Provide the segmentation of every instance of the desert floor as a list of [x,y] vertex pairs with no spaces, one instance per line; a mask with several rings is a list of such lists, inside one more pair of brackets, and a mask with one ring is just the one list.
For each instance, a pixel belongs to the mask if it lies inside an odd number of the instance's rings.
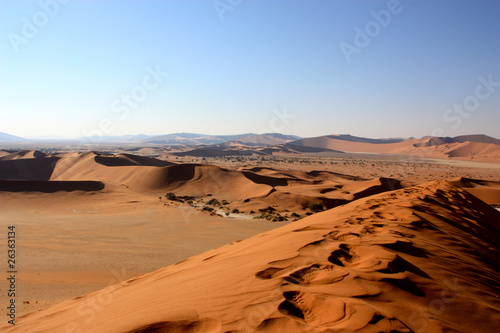
[[[98,193],[94,194],[71,192],[53,193],[1,193],[0,229],[6,231],[8,225],[15,225],[17,233],[18,295],[18,316],[100,289],[108,285],[140,275],[183,260],[196,254],[272,229],[286,223],[225,218],[203,214],[193,209],[166,207],[159,203],[157,197],[138,194]],[[8,301],[6,280],[2,279],[0,305]],[[5,240],[6,232],[2,232],[2,253],[6,253]]]
[[164,156],[169,160],[181,163],[207,163],[229,168],[235,168],[245,165],[276,168],[282,170],[310,171],[315,170],[324,170],[366,178],[385,177],[395,178],[401,180],[411,181],[416,183],[433,180],[446,180],[451,178],[460,177],[488,180],[499,180],[500,163],[470,161],[454,159],[441,159],[418,156],[411,156],[384,154],[347,153],[343,154],[314,155],[312,154],[296,156],[274,156],[250,157],[246,156],[230,157],[198,157]]

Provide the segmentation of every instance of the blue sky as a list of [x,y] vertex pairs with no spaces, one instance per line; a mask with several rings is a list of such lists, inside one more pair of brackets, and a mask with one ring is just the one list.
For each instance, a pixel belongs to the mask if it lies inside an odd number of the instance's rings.
[[354,1],[282,0],[148,1],[47,0],[37,1],[1,0],[0,8],[0,131],[24,137],[79,137],[89,134],[119,135],[128,134],[163,134],[175,132],[189,132],[213,134],[259,133],[271,131],[307,136],[343,133],[369,137],[401,137],[435,135],[452,136],[479,132],[500,138],[500,1]]

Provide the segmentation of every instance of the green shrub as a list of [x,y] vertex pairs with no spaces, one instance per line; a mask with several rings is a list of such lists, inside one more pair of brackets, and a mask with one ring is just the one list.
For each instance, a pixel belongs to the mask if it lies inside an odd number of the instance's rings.
[[165,198],[169,199],[170,200],[176,200],[177,197],[176,196],[173,192],[168,192],[167,194],[166,192]]
[[324,209],[324,205],[321,203],[312,203],[309,205],[309,209],[314,212],[316,212],[323,211]]
[[235,214],[239,213],[239,210],[236,208],[235,208],[231,211],[234,215]]
[[215,206],[219,206],[221,205],[219,201],[216,199],[214,198],[207,202],[208,205]]
[[253,218],[256,219],[263,219],[274,222],[283,221],[287,221],[287,218],[279,214],[275,215],[268,213],[264,213],[260,215]]

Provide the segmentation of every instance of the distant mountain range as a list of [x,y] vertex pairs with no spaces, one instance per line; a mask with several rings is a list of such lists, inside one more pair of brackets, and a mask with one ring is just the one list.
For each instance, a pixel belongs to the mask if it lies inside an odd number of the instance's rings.
[[13,135],[1,132],[0,133],[0,141],[25,141],[26,139]]
[[[59,141],[70,141],[96,144],[103,143],[107,144],[118,143],[157,144],[162,145],[207,145],[222,144],[230,142],[240,144],[263,146],[281,144],[300,139],[300,136],[290,135],[286,135],[278,133],[268,133],[262,134],[248,133],[233,135],[213,135],[193,133],[174,133],[162,135],[148,135],[144,134],[134,135],[110,136],[97,137],[82,137],[72,140],[68,139]],[[27,139],[5,133],[0,133],[0,141],[34,141],[57,141],[59,140],[47,140]]]
[[[233,135],[212,135],[192,133],[173,133],[171,134],[150,136],[148,135],[138,135],[134,136],[130,135],[122,136],[108,136],[101,138],[91,138],[91,141],[96,142],[104,142],[108,143],[115,142],[123,142],[147,144],[176,145],[207,145],[222,144],[228,142],[236,142],[241,144],[256,145],[273,145],[293,141],[301,138],[293,135],[285,135],[277,133],[273,133],[259,134],[249,133]],[[82,141],[89,140],[86,138],[78,138]]]
[[[486,161],[500,161],[500,140],[486,135],[479,134],[450,137],[394,138],[374,139],[354,136],[346,134],[330,135],[307,138],[301,138],[297,136],[274,133],[257,134],[249,133],[234,135],[211,135],[192,133],[174,133],[170,134],[150,136],[142,134],[138,135],[108,136],[101,138],[80,138],[74,142],[84,142],[108,144],[118,144],[122,143],[142,145],[189,146],[197,146],[178,153],[184,156],[209,156],[250,155],[254,154],[263,155],[275,154],[324,153],[342,153],[346,152],[411,155],[418,155],[433,158],[449,158],[472,159]],[[38,142],[35,140],[28,140],[15,136],[0,132],[0,142]]]

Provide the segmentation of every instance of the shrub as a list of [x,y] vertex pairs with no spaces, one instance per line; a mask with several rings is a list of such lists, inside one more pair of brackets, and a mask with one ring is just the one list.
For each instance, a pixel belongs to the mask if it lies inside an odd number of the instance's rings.
[[265,219],[269,221],[275,222],[282,221],[287,221],[287,218],[278,214],[279,215],[275,215],[268,213],[264,213],[262,214],[253,218],[256,219]]
[[230,203],[226,200],[222,200],[221,203],[222,205],[226,205]]
[[176,200],[176,195],[172,192],[168,192],[167,194],[166,192],[165,198],[166,198],[170,200]]
[[202,209],[202,211],[206,211],[210,212],[214,211],[214,208],[206,206],[205,205]]
[[309,209],[314,212],[324,211],[324,207],[322,203],[312,203],[309,205]]
[[219,206],[221,205],[219,201],[216,199],[214,198],[207,202],[208,205],[215,206]]
[[239,210],[236,208],[235,207],[232,211],[233,214],[235,214],[239,213]]
[[290,215],[295,218],[300,218],[300,215],[295,212],[294,212]]

